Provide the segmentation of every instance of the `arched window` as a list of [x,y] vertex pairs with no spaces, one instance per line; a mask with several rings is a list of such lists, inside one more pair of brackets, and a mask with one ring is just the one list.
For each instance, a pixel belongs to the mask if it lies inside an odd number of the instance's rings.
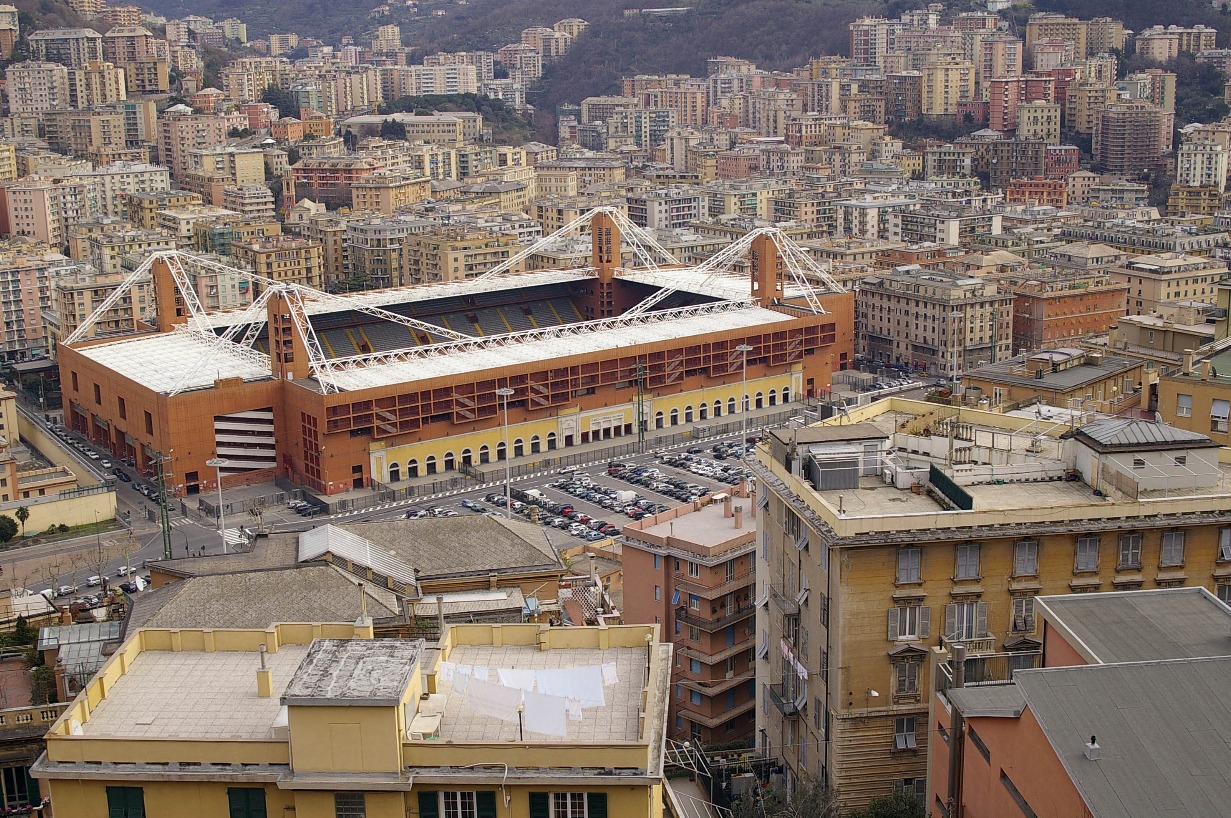
[[781,399],[783,404],[788,404],[791,402],[790,393],[790,387],[783,387],[781,395]]
[[684,416],[684,423],[693,423],[693,407],[689,405],[685,407]]
[[531,454],[537,454],[541,452],[541,438],[537,435],[533,435],[530,440],[530,450]]
[[672,409],[670,413],[670,426],[675,426],[679,424],[679,409]]
[[775,389],[770,389],[768,393],[768,405],[772,407],[777,405],[777,393]]
[[557,449],[557,434],[554,432],[549,432],[546,437],[548,452]]
[[727,406],[727,413],[728,415],[736,413],[736,399],[733,397],[728,399]]
[[465,466],[473,466],[473,454],[471,449],[467,447],[461,451],[461,464]]
[[524,439],[518,438],[513,441],[513,457],[522,457],[524,454]]
[[496,445],[496,461],[502,461],[506,459],[506,448],[505,443],[502,441]]
[[479,464],[488,464],[491,460],[490,453],[490,449],[488,445],[485,444],[480,446],[479,451]]
[[655,428],[660,429],[664,428],[665,424],[664,419],[664,414],[661,410],[655,413]]
[[408,460],[406,467],[407,479],[419,477],[419,468],[418,461],[412,458]]
[[763,405],[764,396],[763,393],[758,391],[755,396],[755,408],[760,409],[764,408]]
[[699,420],[704,421],[708,419],[708,405],[702,402],[698,407],[698,414]]
[[713,417],[718,418],[723,415],[723,406],[721,400],[715,400],[713,404]]
[[425,458],[425,466],[426,474],[430,476],[437,473],[437,460],[434,455],[430,455]]
[[443,467],[445,471],[453,471],[456,467],[455,457],[454,452],[450,451],[445,453],[443,461]]
[[388,471],[388,481],[391,483],[399,482],[401,478],[401,466],[395,462],[389,464]]

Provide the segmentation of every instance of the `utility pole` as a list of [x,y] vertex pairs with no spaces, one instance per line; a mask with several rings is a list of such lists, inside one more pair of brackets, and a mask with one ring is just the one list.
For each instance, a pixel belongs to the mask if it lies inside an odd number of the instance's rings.
[[168,458],[161,452],[157,452],[157,469],[160,523],[164,555],[164,559],[169,560],[173,558],[172,552],[171,529],[167,505],[167,490],[165,465]]
[[646,422],[644,406],[644,367],[642,362],[639,358],[636,364],[636,421],[638,433],[638,451],[644,454],[646,447]]

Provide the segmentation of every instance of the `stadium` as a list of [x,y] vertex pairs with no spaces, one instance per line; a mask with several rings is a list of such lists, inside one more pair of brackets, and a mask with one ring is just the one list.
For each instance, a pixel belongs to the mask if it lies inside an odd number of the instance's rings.
[[[512,457],[550,454],[588,443],[739,414],[741,409],[787,404],[829,387],[832,372],[847,368],[853,357],[853,300],[820,265],[773,227],[755,230],[698,266],[682,266],[617,210],[600,207],[476,278],[340,295],[259,277],[206,258],[173,251],[152,254],[57,349],[68,425],[149,475],[162,458],[170,492],[183,497],[216,488],[214,457],[226,459],[220,475],[224,488],[284,478],[324,496],[505,459],[505,412]],[[243,309],[206,313],[189,277],[195,266],[242,277],[252,283],[253,302]],[[142,277],[153,282],[154,306],[139,331],[122,336],[91,337],[95,324]],[[520,261],[564,235],[589,229],[592,257],[588,267],[517,272]]]

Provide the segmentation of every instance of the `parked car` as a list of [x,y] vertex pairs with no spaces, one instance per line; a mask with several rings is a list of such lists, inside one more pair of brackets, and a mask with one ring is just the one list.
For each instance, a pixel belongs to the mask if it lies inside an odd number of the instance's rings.
[[86,584],[91,587],[97,587],[102,585],[102,577],[97,575],[93,575],[87,579]]
[[429,516],[427,512],[421,509],[415,508],[411,508],[406,511],[403,516],[406,519],[417,519]]
[[463,507],[476,512],[481,512],[485,510],[484,506],[475,500],[467,499],[463,499],[460,504]]
[[71,596],[77,592],[78,587],[74,585],[65,585],[59,587],[56,591],[56,597],[66,597]]

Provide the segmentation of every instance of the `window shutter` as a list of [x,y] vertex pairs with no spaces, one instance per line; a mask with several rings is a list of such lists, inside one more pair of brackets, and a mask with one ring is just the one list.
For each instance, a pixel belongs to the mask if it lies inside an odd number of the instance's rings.
[[439,818],[439,796],[437,791],[422,791],[418,793],[419,818]]
[[988,634],[988,603],[984,602],[978,602],[976,609],[976,638],[982,638]]
[[244,788],[228,788],[228,796],[230,811],[230,818],[266,818],[266,807],[264,790],[259,788],[246,787]]
[[898,639],[900,632],[899,622],[900,618],[900,609],[897,607],[891,607],[888,612],[888,631],[887,636],[889,641],[895,641]]
[[607,808],[607,793],[588,793],[586,797],[587,799],[587,818],[607,818],[608,813]]
[[476,812],[477,818],[497,818],[496,803],[496,793],[491,791],[482,792],[484,791],[476,792]]
[[25,775],[27,787],[28,803],[33,804],[37,804],[41,802],[41,795],[39,787],[39,780],[30,776],[30,767],[25,767]]
[[951,603],[945,606],[945,626],[944,635],[947,640],[952,640],[956,639],[957,633],[957,604]]
[[930,638],[930,607],[926,605],[919,606],[918,623],[918,636],[921,640]]
[[549,793],[541,792],[531,792],[529,795],[529,818],[550,818],[550,814]]

